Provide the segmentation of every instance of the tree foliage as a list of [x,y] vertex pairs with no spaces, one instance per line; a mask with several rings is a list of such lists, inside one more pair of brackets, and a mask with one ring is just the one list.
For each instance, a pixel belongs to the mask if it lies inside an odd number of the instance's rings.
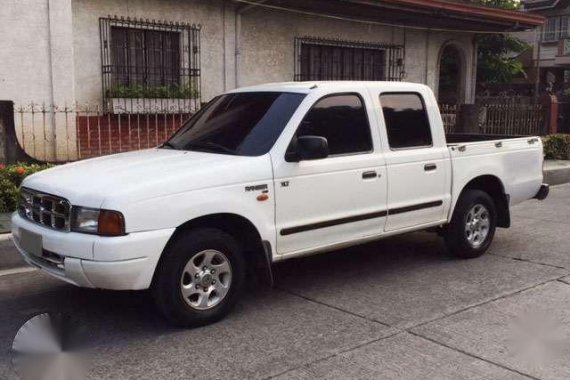
[[477,73],[478,81],[482,83],[508,83],[518,76],[525,75],[522,63],[516,56],[529,48],[528,44],[521,40],[508,35],[498,34],[490,34],[488,35],[482,35],[478,37],[478,71]]
[[519,9],[521,4],[519,0],[468,0],[463,2],[465,2],[477,5],[506,9],[511,10],[515,10]]
[[[505,34],[486,34],[478,36],[478,70],[477,74],[478,82],[483,83],[510,83],[515,77],[525,75],[522,64],[516,56],[529,48],[528,44],[521,40]],[[465,2],[473,4],[511,10],[518,10],[521,4],[519,0],[466,0]]]

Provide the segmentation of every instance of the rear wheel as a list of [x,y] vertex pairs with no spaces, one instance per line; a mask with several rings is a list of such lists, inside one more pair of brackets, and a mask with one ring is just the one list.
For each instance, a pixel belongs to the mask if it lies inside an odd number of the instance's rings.
[[492,242],[495,233],[497,217],[495,204],[492,198],[486,193],[482,191],[473,189],[468,189],[461,196],[456,206],[450,223],[447,227],[444,236],[446,244],[450,252],[456,256],[464,258],[474,258],[483,255],[487,250]]
[[231,309],[237,300],[243,284],[245,269],[241,248],[231,236],[222,231],[211,229],[196,229],[178,237],[167,251],[156,273],[152,291],[155,302],[158,308],[171,323],[179,326],[190,327],[203,325],[215,322],[224,317]]

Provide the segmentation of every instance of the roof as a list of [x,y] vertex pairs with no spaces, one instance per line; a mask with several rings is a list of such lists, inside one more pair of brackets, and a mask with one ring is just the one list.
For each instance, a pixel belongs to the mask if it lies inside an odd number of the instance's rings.
[[[544,19],[539,16],[518,11],[508,10],[490,7],[481,6],[459,2],[453,2],[445,0],[381,0],[384,2],[438,10],[451,13],[454,13],[458,15],[475,16],[491,20],[512,22],[516,22],[530,26],[539,26],[544,23]],[[557,3],[560,0],[550,0]]]
[[556,7],[560,2],[560,0],[523,0],[523,5],[525,10],[533,11],[534,10],[543,10],[552,9]]
[[390,25],[406,26],[425,29],[473,32],[484,31],[498,32],[517,31],[534,28],[543,24],[545,19],[540,15],[525,12],[506,10],[444,0],[298,0],[261,0],[257,3],[252,0],[232,0],[244,7],[250,8],[268,8],[334,17],[342,19],[352,19],[362,21],[368,21]]
[[393,91],[417,91],[421,88],[429,89],[428,87],[422,84],[407,82],[381,81],[308,81],[304,82],[282,82],[262,84],[253,86],[240,88],[229,91],[229,93],[242,92],[282,92],[309,93],[313,90],[338,91],[353,91],[358,89],[371,88],[382,88]]

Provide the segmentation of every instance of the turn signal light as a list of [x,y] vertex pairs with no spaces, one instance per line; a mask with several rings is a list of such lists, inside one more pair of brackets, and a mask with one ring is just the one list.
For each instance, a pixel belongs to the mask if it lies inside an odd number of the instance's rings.
[[119,236],[125,234],[125,223],[123,215],[120,212],[108,210],[101,210],[99,215],[98,222],[98,234],[102,236]]

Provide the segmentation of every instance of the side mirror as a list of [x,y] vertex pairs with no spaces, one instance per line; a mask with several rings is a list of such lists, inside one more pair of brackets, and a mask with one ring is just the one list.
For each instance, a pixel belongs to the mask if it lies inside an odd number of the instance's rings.
[[313,160],[326,158],[329,155],[328,142],[326,138],[319,136],[302,136],[293,141],[290,147],[290,151],[286,155],[286,160],[289,162],[297,162],[305,160]]

